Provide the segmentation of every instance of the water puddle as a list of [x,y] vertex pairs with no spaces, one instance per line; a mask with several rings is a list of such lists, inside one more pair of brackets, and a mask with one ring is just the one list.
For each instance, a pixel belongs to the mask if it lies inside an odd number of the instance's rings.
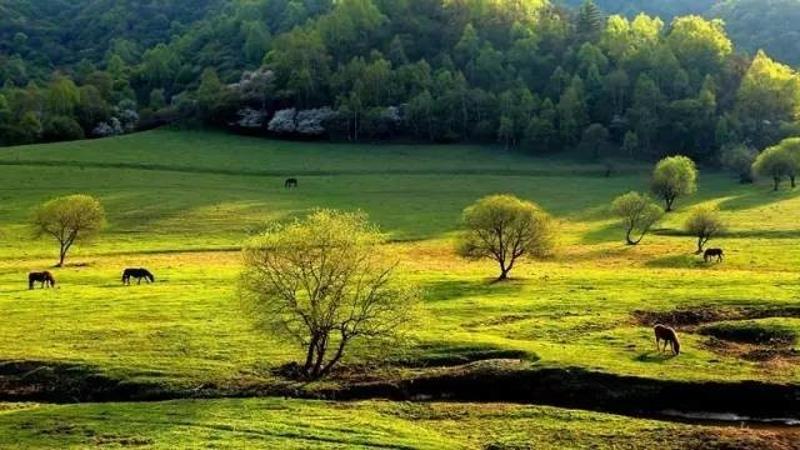
[[800,418],[772,418],[752,417],[731,413],[697,412],[687,412],[675,410],[666,410],[659,413],[663,418],[700,425],[733,426],[737,426],[760,429],[785,429],[790,428],[800,430]]

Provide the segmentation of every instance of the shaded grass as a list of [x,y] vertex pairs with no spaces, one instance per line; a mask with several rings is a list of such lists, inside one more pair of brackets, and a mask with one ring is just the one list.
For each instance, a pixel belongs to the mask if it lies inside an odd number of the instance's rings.
[[379,402],[337,403],[291,400],[264,399],[255,400],[182,401],[144,404],[122,404],[59,406],[35,405],[7,405],[0,412],[0,446],[11,449],[124,447],[145,448],[266,448],[299,449],[357,448],[406,449],[503,449],[515,448],[560,449],[609,448],[622,449],[646,449],[655,446],[664,449],[788,449],[797,448],[792,442],[797,436],[766,431],[701,428],[610,415],[548,408],[490,404],[418,404]]

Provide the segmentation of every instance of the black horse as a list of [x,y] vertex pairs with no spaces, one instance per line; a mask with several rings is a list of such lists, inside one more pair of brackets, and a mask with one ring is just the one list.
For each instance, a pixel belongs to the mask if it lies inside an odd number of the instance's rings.
[[28,279],[29,283],[29,288],[30,290],[34,289],[34,283],[38,282],[41,283],[41,288],[55,288],[56,283],[55,279],[51,273],[47,271],[42,272],[35,272],[29,273]]
[[155,278],[153,274],[146,269],[142,268],[129,268],[124,270],[122,277],[122,282],[126,285],[130,285],[131,278],[137,278],[137,284],[141,284],[142,279],[146,280],[149,284],[155,282]]
[[717,248],[707,249],[704,254],[704,261],[707,263],[715,257],[717,262],[722,262],[724,258],[724,250]]
[[293,188],[297,188],[299,187],[299,183],[297,179],[295,178],[290,178],[285,181],[285,188],[288,189]]

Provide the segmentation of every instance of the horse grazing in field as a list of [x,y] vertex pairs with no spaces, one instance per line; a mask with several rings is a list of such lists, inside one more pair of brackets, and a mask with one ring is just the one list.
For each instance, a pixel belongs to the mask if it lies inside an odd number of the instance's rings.
[[122,277],[122,282],[126,285],[130,285],[131,278],[135,278],[138,280],[137,284],[141,284],[142,279],[146,280],[149,284],[155,282],[155,278],[153,274],[146,269],[142,268],[129,268],[124,270]]
[[34,289],[34,283],[38,282],[41,283],[41,288],[54,288],[56,284],[55,279],[51,273],[47,271],[42,272],[35,272],[29,273],[28,279],[29,283],[29,290]]
[[[678,337],[676,331],[672,328],[659,324],[654,327],[657,349],[661,352],[666,351],[667,344],[671,344],[672,353],[676,356],[680,354],[681,345]],[[661,341],[664,341],[664,345],[662,349],[661,345]]]
[[285,188],[288,189],[293,188],[297,188],[299,187],[299,183],[297,179],[295,178],[290,178],[285,181]]
[[704,260],[706,263],[710,262],[715,257],[717,262],[722,262],[724,258],[724,250],[717,248],[707,249],[704,254]]

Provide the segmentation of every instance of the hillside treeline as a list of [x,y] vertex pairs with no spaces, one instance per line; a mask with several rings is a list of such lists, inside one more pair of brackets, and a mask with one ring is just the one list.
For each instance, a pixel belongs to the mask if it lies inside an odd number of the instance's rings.
[[[544,0],[244,0],[232,2],[188,27],[175,26],[168,40],[145,49],[133,39],[109,41],[102,57],[89,56],[39,79],[5,63],[0,70],[0,137],[5,144],[109,135],[186,118],[257,134],[359,141],[403,138],[429,142],[496,142],[530,152],[548,152],[578,148],[595,156],[617,148],[636,158],[681,153],[702,160],[716,158],[722,148],[742,143],[761,149],[797,132],[800,103],[800,79],[795,71],[760,52],[751,57],[737,53],[721,22],[696,16],[677,17],[669,23],[648,15],[605,17],[595,4],[587,1],[575,10],[556,7]],[[24,50],[5,57],[26,67]],[[16,33],[12,40],[23,49],[30,38]]]

